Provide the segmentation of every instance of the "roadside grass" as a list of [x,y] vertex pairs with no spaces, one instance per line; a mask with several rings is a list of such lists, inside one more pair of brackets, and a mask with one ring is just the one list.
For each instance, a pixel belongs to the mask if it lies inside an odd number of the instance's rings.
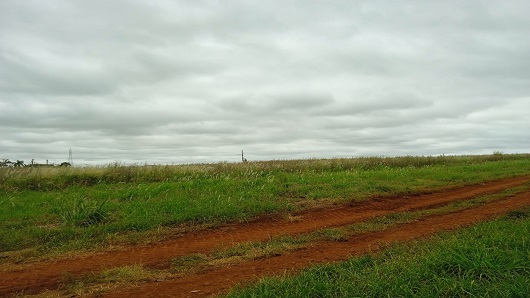
[[42,191],[62,189],[74,186],[91,186],[101,184],[131,183],[168,182],[178,182],[184,180],[193,180],[216,177],[221,178],[247,177],[251,175],[279,172],[294,173],[304,173],[308,172],[321,173],[379,169],[383,167],[390,168],[424,167],[431,166],[471,165],[494,161],[505,161],[526,160],[530,159],[530,154],[509,154],[496,153],[489,155],[443,156],[364,157],[350,158],[287,160],[278,160],[242,163],[233,163],[223,162],[211,164],[169,165],[128,165],[117,162],[107,166],[85,167],[46,167],[0,168],[0,191],[13,192],[24,190],[38,190]]
[[295,276],[288,276],[265,278],[255,285],[247,287],[240,286],[226,297],[410,297],[529,297],[530,290],[530,207],[524,209],[511,212],[502,218],[457,231],[438,234],[429,239],[395,245],[378,254],[353,258],[346,262],[312,267]]
[[[160,270],[151,269],[136,265],[113,268],[79,277],[68,277],[63,279],[61,289],[53,294],[58,296],[81,295],[91,295],[106,292],[118,287],[128,286],[144,282],[165,280],[199,272],[217,267],[231,265],[249,260],[269,257],[282,254],[286,252],[300,249],[318,241],[345,241],[355,235],[386,230],[400,224],[409,223],[427,216],[443,214],[459,211],[511,196],[521,192],[530,190],[530,183],[523,186],[511,188],[495,194],[482,196],[468,200],[451,203],[444,206],[429,209],[396,213],[371,219],[366,221],[342,227],[322,229],[314,232],[295,236],[285,236],[275,237],[267,241],[242,243],[214,251],[208,254],[192,254],[176,258],[170,261],[170,269]],[[530,218],[530,207],[529,210],[518,210],[508,213],[504,218],[512,220]]]
[[[293,211],[316,202],[329,203],[366,200],[376,196],[418,193],[497,179],[530,174],[530,155],[497,155],[480,156],[368,158],[256,162],[235,164],[225,163],[202,165],[168,166],[124,166],[119,164],[98,168],[44,168],[0,169],[0,255],[0,263],[25,261],[39,256],[59,254],[74,250],[80,250],[142,242],[145,235],[157,240],[169,235],[168,230],[200,225],[215,225],[223,222],[252,220],[261,215]],[[24,250],[23,257],[16,257],[16,250]]]

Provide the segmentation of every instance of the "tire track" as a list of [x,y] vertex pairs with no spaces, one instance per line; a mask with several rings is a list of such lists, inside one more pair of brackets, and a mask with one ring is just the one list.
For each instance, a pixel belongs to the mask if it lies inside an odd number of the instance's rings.
[[168,281],[157,283],[150,283],[134,288],[125,289],[104,295],[104,297],[202,297],[214,295],[226,292],[232,287],[238,283],[254,281],[262,277],[281,274],[286,272],[291,273],[315,264],[327,263],[347,260],[351,256],[371,253],[385,247],[394,242],[410,241],[419,238],[428,236],[438,232],[452,230],[479,222],[489,220],[498,215],[530,205],[530,193],[526,192],[515,196],[478,207],[452,213],[427,217],[412,223],[405,224],[383,231],[358,235],[351,238],[346,242],[319,242],[307,248],[264,259],[258,259],[238,264],[234,266],[225,267]]
[[74,276],[86,273],[99,271],[106,268],[137,264],[153,268],[168,268],[171,259],[189,254],[206,253],[219,248],[250,241],[263,241],[277,236],[288,235],[297,235],[325,228],[342,226],[364,221],[375,217],[387,215],[392,213],[430,208],[450,203],[456,201],[469,199],[481,195],[496,193],[509,188],[518,186],[528,182],[530,178],[525,176],[485,183],[478,185],[460,187],[436,193],[419,195],[377,199],[330,208],[306,210],[296,214],[296,222],[278,218],[274,219],[259,220],[245,224],[231,224],[210,230],[188,233],[176,239],[156,244],[144,246],[130,246],[118,251],[104,252],[73,259],[49,261],[30,264],[19,270],[0,271],[0,296],[23,291],[28,294],[35,294],[43,291],[56,289],[63,276],[67,275]]

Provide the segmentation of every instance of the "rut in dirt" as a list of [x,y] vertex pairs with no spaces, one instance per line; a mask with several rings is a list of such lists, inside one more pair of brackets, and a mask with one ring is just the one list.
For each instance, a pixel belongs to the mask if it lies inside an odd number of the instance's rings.
[[150,268],[168,268],[171,259],[189,254],[206,253],[219,248],[250,241],[263,241],[277,236],[302,234],[325,228],[342,226],[364,221],[375,217],[387,215],[392,213],[430,208],[456,201],[469,199],[481,195],[496,193],[509,188],[521,185],[529,181],[530,177],[518,177],[478,185],[461,187],[437,193],[402,197],[376,199],[364,202],[321,209],[306,210],[295,215],[296,221],[292,221],[280,218],[257,221],[245,224],[232,224],[214,229],[185,234],[176,239],[147,246],[131,246],[119,251],[105,252],[86,257],[29,264],[19,270],[6,271],[0,272],[0,296],[21,291],[30,294],[35,294],[48,289],[56,289],[63,276],[67,275],[74,276],[97,271],[107,268],[136,264],[140,264]]
[[122,297],[202,297],[216,295],[224,293],[237,284],[244,282],[248,283],[256,280],[261,277],[284,274],[292,274],[301,269],[317,264],[344,261],[353,256],[366,254],[375,252],[395,242],[409,241],[434,234],[438,232],[452,230],[483,221],[489,220],[497,216],[523,207],[530,206],[530,193],[526,192],[502,200],[491,202],[485,205],[457,212],[440,215],[430,216],[414,222],[402,225],[382,231],[357,235],[352,237],[346,242],[318,242],[307,248],[283,253],[282,255],[249,261],[231,266],[227,266],[197,274],[193,274],[167,281],[154,283],[149,283],[136,287],[118,290],[102,296],[115,298]]

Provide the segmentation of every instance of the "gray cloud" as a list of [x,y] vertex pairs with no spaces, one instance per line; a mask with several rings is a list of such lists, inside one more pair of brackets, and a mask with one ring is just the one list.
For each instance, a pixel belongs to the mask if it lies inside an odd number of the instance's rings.
[[292,1],[286,2],[210,1],[77,1],[51,0],[47,2],[4,0],[0,5],[0,158],[64,162],[71,147],[78,163],[100,164],[116,161],[162,163],[237,161],[241,148],[246,151],[249,159],[269,159],[373,155],[490,153],[494,151],[521,152],[528,150],[530,123],[526,114],[530,107],[530,65],[527,58],[530,48],[530,20],[526,15],[530,5],[527,1],[450,1],[438,2],[410,1],[403,3],[385,0],[356,3],[349,1]]

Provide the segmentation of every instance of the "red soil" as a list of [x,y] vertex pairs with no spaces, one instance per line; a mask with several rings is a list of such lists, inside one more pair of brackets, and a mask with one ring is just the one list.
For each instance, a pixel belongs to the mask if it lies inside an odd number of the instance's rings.
[[[280,218],[264,219],[245,224],[231,224],[214,229],[185,234],[173,240],[145,246],[130,246],[118,251],[107,252],[71,259],[42,262],[30,264],[19,270],[0,271],[0,296],[22,292],[29,294],[36,294],[48,289],[56,289],[62,277],[66,274],[73,276],[101,270],[106,268],[136,264],[154,268],[168,268],[171,259],[181,256],[197,253],[207,253],[217,248],[229,246],[241,242],[266,240],[273,236],[301,234],[324,228],[342,226],[393,213],[434,207],[455,201],[468,199],[481,195],[494,193],[528,182],[529,177],[520,177],[472,186],[461,187],[437,193],[406,197],[386,198],[328,208],[308,210],[296,214],[296,221]],[[349,255],[365,253],[388,242],[397,241],[404,241],[428,235],[440,230],[452,229],[490,218],[495,215],[530,204],[530,194],[527,193],[462,212],[430,217],[426,219],[385,231],[357,236],[347,242],[317,243],[307,249],[285,253],[280,256],[247,262],[237,265],[160,283],[149,283],[140,287],[109,294],[111,296],[170,296],[207,295],[224,291],[237,282],[252,280],[258,277],[299,269],[314,263],[329,262],[346,259]]]

